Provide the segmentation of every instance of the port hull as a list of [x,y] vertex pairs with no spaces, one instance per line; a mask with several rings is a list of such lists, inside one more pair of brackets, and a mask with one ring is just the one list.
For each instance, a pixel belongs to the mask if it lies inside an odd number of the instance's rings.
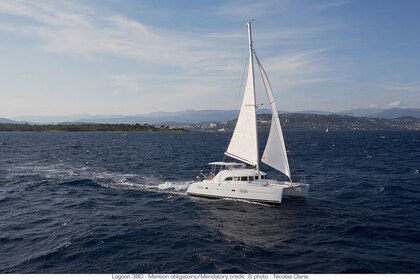
[[274,187],[272,186],[245,185],[230,183],[221,184],[213,183],[209,181],[205,181],[201,182],[194,183],[188,188],[187,192],[189,195],[205,197],[212,198],[226,198],[239,199],[251,201],[269,203],[280,204],[283,196],[283,187],[279,186]]
[[241,184],[241,182],[236,182],[222,183],[220,184],[205,180],[204,181],[191,184],[187,191],[188,195],[216,199],[224,198],[237,199],[272,204],[280,204],[283,198],[298,199],[304,199],[307,197],[309,189],[309,184],[293,183],[291,186],[290,183],[278,184],[270,184],[260,185],[255,183],[253,184]]

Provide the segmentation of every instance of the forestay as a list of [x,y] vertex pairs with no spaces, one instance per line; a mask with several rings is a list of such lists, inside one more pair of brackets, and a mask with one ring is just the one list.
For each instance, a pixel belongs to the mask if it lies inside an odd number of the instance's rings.
[[281,126],[275,101],[272,92],[271,86],[267,76],[264,69],[257,56],[255,55],[256,60],[261,74],[265,89],[267,94],[271,109],[272,113],[272,118],[270,130],[267,142],[261,161],[285,174],[290,180],[291,178],[289,164]]

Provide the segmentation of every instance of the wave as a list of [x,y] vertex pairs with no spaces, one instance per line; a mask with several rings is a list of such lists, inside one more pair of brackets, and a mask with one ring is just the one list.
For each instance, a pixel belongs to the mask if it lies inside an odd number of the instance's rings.
[[59,185],[63,185],[80,186],[89,186],[96,187],[100,187],[103,185],[98,184],[92,180],[88,179],[78,179],[74,180],[66,181],[59,183]]
[[22,273],[22,267],[26,267],[32,265],[30,264],[35,263],[38,261],[45,261],[55,257],[61,252],[73,244],[68,240],[64,240],[59,243],[51,248],[38,251],[37,252],[29,253],[29,255],[22,259],[18,262],[2,268],[0,269],[0,273]]

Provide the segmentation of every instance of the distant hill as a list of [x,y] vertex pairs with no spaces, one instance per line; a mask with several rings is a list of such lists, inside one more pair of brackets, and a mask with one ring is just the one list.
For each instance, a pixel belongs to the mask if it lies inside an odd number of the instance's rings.
[[384,111],[384,109],[378,108],[360,108],[356,109],[341,111],[334,114],[349,116],[358,117],[362,117],[369,116],[373,114],[379,113],[383,111]]
[[[172,124],[176,123],[183,124],[196,124],[206,122],[216,122],[229,121],[238,117],[239,110],[186,110],[175,112],[157,112],[145,114],[131,115],[83,115],[61,116],[27,116],[17,117],[10,121],[21,121],[21,123],[29,122],[33,123],[44,124],[73,123],[103,123],[116,124],[120,123],[131,124]],[[338,115],[360,117],[367,117],[384,118],[389,119],[398,117],[409,116],[420,118],[420,109],[412,109],[394,108],[388,109],[370,108],[362,108],[360,109],[348,110],[335,113],[324,111],[318,111],[314,110],[297,112],[300,113],[322,115]],[[271,113],[270,109],[258,109],[258,114]],[[291,112],[283,111],[279,111],[279,114],[292,114]]]
[[149,132],[154,131],[180,131],[182,132],[187,131],[181,128],[172,128],[163,125],[158,127],[153,125],[127,124],[74,124],[64,125],[60,124],[56,125],[38,125],[22,124],[0,123],[0,131],[42,132],[80,132],[103,131],[145,131]]
[[[307,110],[303,111],[300,111],[295,113],[299,113],[314,114],[323,115],[338,114],[336,113],[326,111],[312,110]],[[279,114],[283,114],[288,113],[290,112],[285,112],[279,111]],[[267,112],[265,113],[270,113],[271,115],[271,112]]]
[[57,125],[78,125],[93,124],[98,124],[96,123],[79,122],[60,122],[62,123],[57,123]]
[[335,114],[342,115],[358,117],[363,117],[382,118],[389,119],[408,116],[420,118],[420,109],[412,108],[391,108],[387,109],[379,108],[362,108],[356,109],[338,112]]
[[[115,117],[110,116],[107,118],[103,118],[99,119],[94,116],[89,118],[76,120],[79,122],[106,123],[124,123],[133,124],[138,123],[161,124],[170,124],[174,123],[193,124],[205,122],[211,122],[228,121],[238,117],[239,111],[237,110],[185,110],[187,111],[171,112],[156,112],[148,114],[131,116]],[[271,112],[267,109],[262,109],[258,112],[266,113]]]
[[[413,117],[403,117],[392,119],[386,119],[363,117],[355,117],[329,114],[331,115],[308,114],[302,113],[291,113],[279,115],[282,126],[286,130],[290,129],[297,130],[319,130],[324,131],[328,128],[329,131],[344,130],[420,130],[420,119]],[[192,130],[207,131],[232,131],[235,127],[236,123],[236,119],[227,122],[223,122],[191,125],[185,128]],[[269,129],[271,124],[271,114],[262,114],[257,116],[258,127],[261,129]]]
[[0,118],[0,123],[16,123],[18,122],[5,118]]
[[16,124],[24,124],[29,122],[26,121],[17,121],[5,118],[0,118],[0,123]]
[[45,124],[56,123],[106,123],[115,124],[119,123],[134,124],[138,123],[142,124],[146,123],[151,124],[156,124],[169,122],[188,123],[196,123],[208,121],[210,122],[219,121],[227,121],[236,118],[238,115],[239,110],[185,110],[187,111],[171,112],[156,112],[147,114],[131,115],[83,115],[61,116],[22,116],[13,118],[17,120],[28,120],[35,123]]
[[390,119],[409,116],[412,117],[420,118],[420,109],[412,108],[390,108],[392,109],[383,110],[383,111],[372,114],[369,115],[369,117],[381,118]]
[[51,123],[72,122],[76,121],[81,118],[83,118],[90,115],[86,114],[82,114],[84,115],[80,115],[60,116],[32,116],[34,115],[20,116],[14,117],[13,119],[22,123],[24,122],[39,123],[49,124]]
[[[209,122],[230,120],[236,118],[238,114],[238,110],[185,110],[187,111],[171,112],[164,112],[147,114],[121,118],[110,118],[107,120],[111,123],[125,122],[132,123],[148,123],[152,124],[159,123],[171,122],[190,123]],[[82,121],[95,121],[95,119],[83,119]]]
[[[283,129],[324,130],[328,129],[329,131],[340,130],[420,130],[420,118],[410,117],[400,117],[391,119],[363,117],[355,117],[332,114],[327,114],[288,113],[284,114],[279,114]],[[69,123],[64,123],[52,125],[41,125],[21,124],[5,119],[0,120],[10,121],[0,125],[0,130],[7,131],[145,131],[154,130],[154,126],[158,131],[170,129],[168,124],[161,123],[157,125],[147,124],[142,125],[138,124],[133,124]],[[171,127],[177,129],[186,129],[196,131],[232,131],[236,123],[236,116],[228,121],[219,121],[195,123],[189,123],[169,122]],[[271,114],[264,113],[257,115],[258,126],[262,129],[269,129],[271,120]],[[204,114],[202,119],[206,119]]]
[[[43,116],[23,116],[15,118],[17,120],[25,119],[35,123],[45,124],[56,123],[103,123],[116,124],[120,123],[131,124],[142,124],[146,123],[150,124],[183,123],[194,123],[209,122],[228,121],[237,118],[239,111],[237,110],[185,110],[187,111],[171,112],[156,112],[147,114],[129,115],[84,115],[62,116],[53,116],[49,117]],[[267,113],[270,111],[266,109],[262,109],[258,112]]]

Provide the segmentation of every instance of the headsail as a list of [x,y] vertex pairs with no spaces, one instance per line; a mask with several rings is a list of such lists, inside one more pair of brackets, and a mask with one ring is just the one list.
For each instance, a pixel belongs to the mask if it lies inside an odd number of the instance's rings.
[[272,118],[270,130],[269,135],[265,149],[261,161],[285,174],[290,180],[291,178],[290,171],[287,154],[280,122],[277,109],[273,95],[270,83],[264,69],[261,64],[256,55],[255,56],[256,60],[259,68],[266,91],[270,105],[272,113]]
[[259,163],[257,130],[256,115],[255,87],[254,82],[254,74],[251,29],[250,23],[248,23],[249,43],[249,63],[248,76],[243,100],[238,120],[229,145],[227,150],[225,153],[226,155],[244,162],[258,167]]

